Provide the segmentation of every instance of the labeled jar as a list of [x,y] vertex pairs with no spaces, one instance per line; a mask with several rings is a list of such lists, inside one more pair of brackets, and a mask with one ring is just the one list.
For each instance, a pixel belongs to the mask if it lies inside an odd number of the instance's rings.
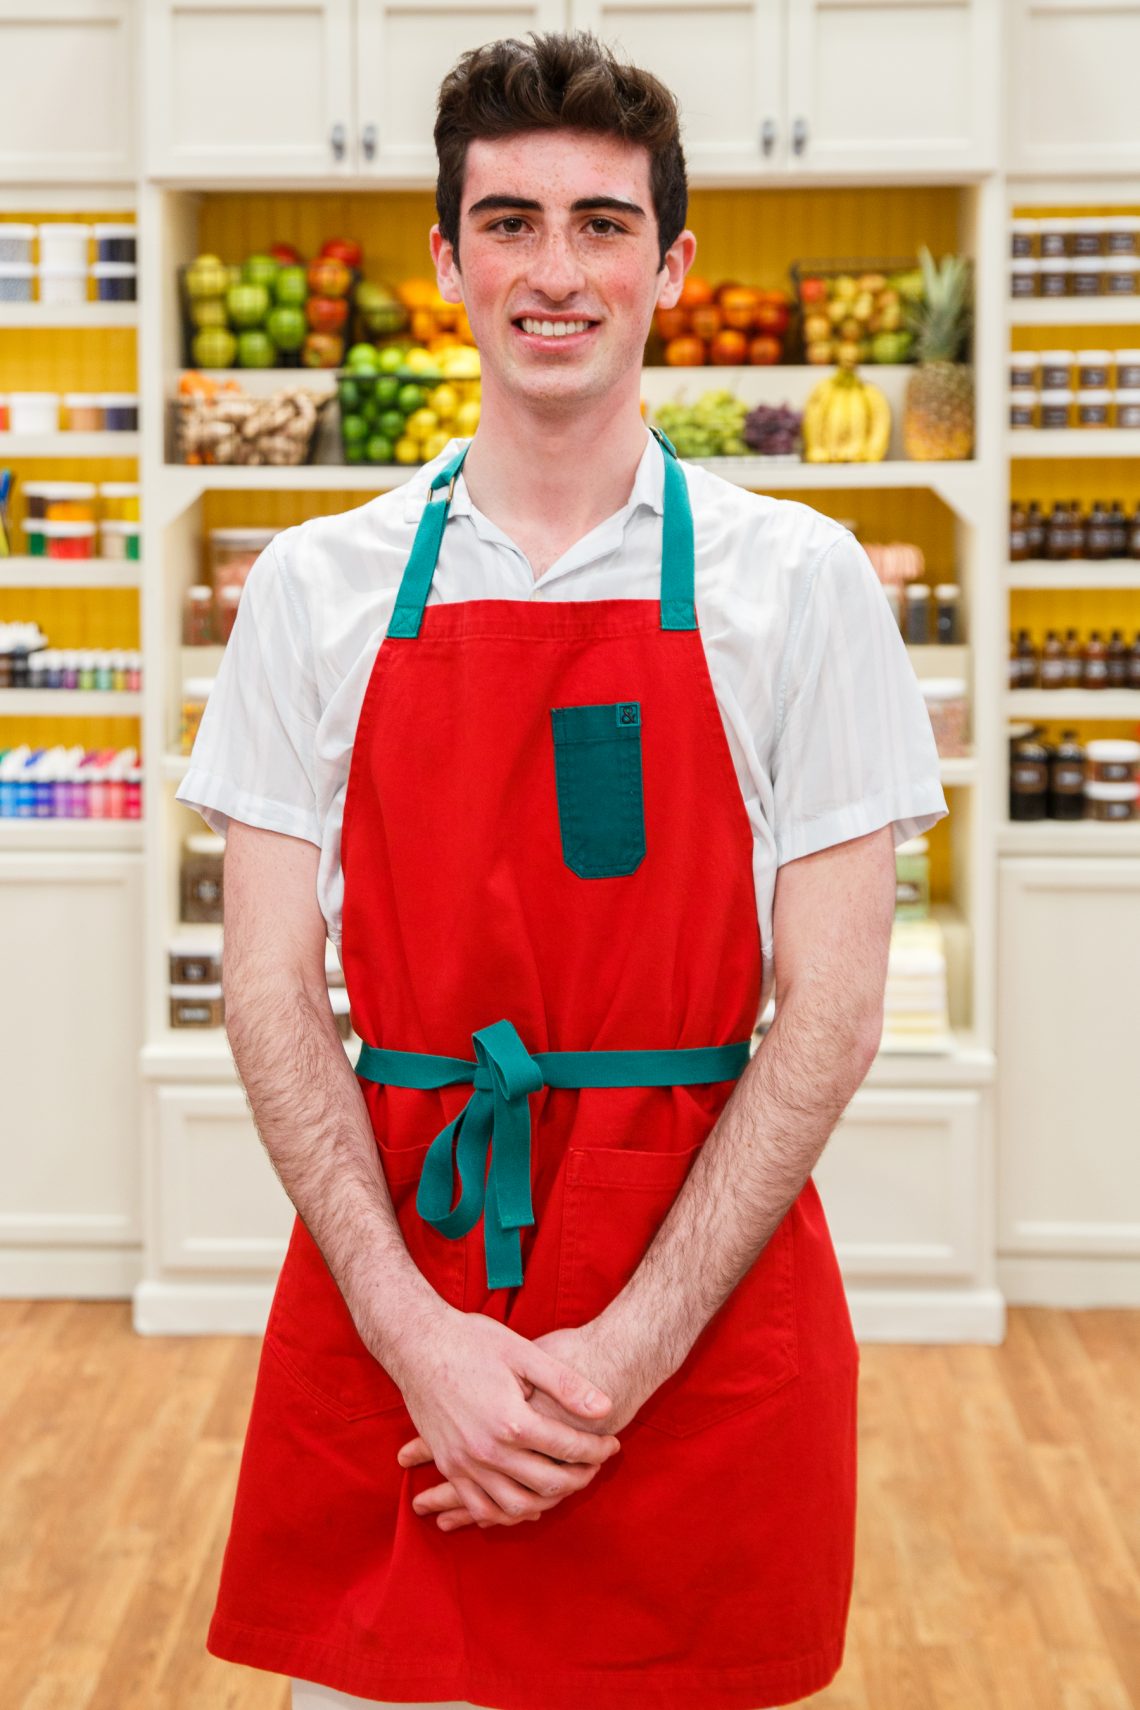
[[1019,389],[1010,392],[1009,419],[1011,428],[1033,428],[1037,426],[1037,418],[1039,395],[1035,389]]
[[95,483],[54,481],[25,482],[23,490],[28,518],[47,518],[54,521],[94,521],[95,515],[96,488]]
[[1010,820],[1018,822],[1042,820],[1047,817],[1048,797],[1049,749],[1038,739],[1036,728],[1027,734],[1011,741],[1009,804]]
[[138,431],[138,394],[124,394],[106,393],[101,395],[105,421],[106,431]]
[[199,833],[186,836],[180,871],[180,891],[181,921],[191,923],[207,922],[221,923],[223,919],[223,861],[225,840],[222,836],[210,833]]
[[170,985],[170,1021],[172,1028],[195,1027],[218,1027],[224,1024],[224,1004],[221,982],[212,984]]
[[1084,787],[1087,780],[1087,759],[1075,730],[1063,730],[1061,741],[1050,756],[1048,766],[1048,816],[1061,821],[1082,820],[1085,815]]
[[141,528],[139,522],[104,519],[100,526],[102,556],[108,559],[139,561],[141,554]]
[[906,642],[910,645],[924,645],[928,643],[930,631],[930,609],[931,587],[918,581],[904,585],[904,633]]
[[13,391],[9,396],[9,408],[10,428],[13,433],[36,435],[57,433],[59,428],[59,394],[44,392],[26,393]]
[[1042,258],[1038,265],[1039,271],[1038,275],[1039,295],[1048,299],[1069,296],[1072,261],[1066,256],[1051,256]]
[[1036,390],[1039,384],[1038,356],[1036,352],[1011,352],[1008,359],[1009,385],[1012,390]]
[[943,757],[965,757],[968,753],[967,726],[968,707],[967,698],[967,685],[964,678],[919,678],[919,684],[924,698],[934,734],[938,753]]
[[1055,258],[1068,256],[1070,237],[1076,222],[1072,218],[1057,216],[1043,216],[1038,219],[1039,237],[1039,255],[1043,258]]
[[1033,298],[1039,295],[1040,262],[1036,259],[1014,259],[1010,266],[1010,294],[1013,299]]
[[33,287],[34,269],[30,263],[10,261],[0,262],[0,302],[16,302],[27,303],[33,301]]
[[1140,215],[1118,214],[1104,218],[1105,236],[1105,253],[1109,256],[1134,256],[1140,253]]
[[1040,385],[1043,390],[1051,390],[1069,387],[1072,382],[1072,372],[1077,355],[1071,350],[1058,349],[1041,351],[1038,358],[1040,377]]
[[95,283],[98,300],[106,302],[120,302],[135,301],[137,294],[137,268],[133,263],[106,261],[92,264],[91,273]]
[[182,645],[192,647],[214,644],[214,591],[208,584],[192,584],[187,589],[183,600],[182,621]]
[[103,515],[106,520],[140,521],[140,485],[135,482],[105,482],[99,486],[99,497]]
[[1118,389],[1133,389],[1140,390],[1140,349],[1118,349],[1115,354],[1116,382]]
[[191,753],[208,697],[214,685],[214,677],[196,677],[187,679],[183,686],[181,705],[180,751],[184,756]]
[[38,276],[39,299],[42,303],[57,304],[79,304],[87,301],[87,271],[85,267],[74,268],[45,266],[41,265]]
[[103,394],[70,393],[63,395],[63,405],[67,415],[67,429],[76,432],[101,432],[104,428],[104,413]]
[[1106,389],[1084,388],[1076,392],[1076,417],[1078,427],[1107,427],[1110,422],[1110,414],[1112,403],[1112,393]]
[[1084,349],[1074,352],[1078,384],[1079,388],[1107,388],[1110,384],[1112,364],[1112,353],[1107,350]]
[[1039,221],[1034,218],[1018,218],[1010,220],[1010,253],[1012,259],[1022,259],[1035,256],[1037,252]]
[[1101,216],[1083,216],[1074,220],[1068,246],[1070,255],[1078,258],[1099,257],[1104,254],[1104,238],[1108,222]]
[[214,633],[216,641],[224,644],[229,638],[232,632],[243,590],[235,585],[227,584],[217,591],[214,612]]
[[960,639],[960,620],[959,616],[961,588],[958,584],[944,583],[935,585],[934,591],[935,603],[935,640],[940,645],[957,645]]
[[1126,739],[1094,739],[1086,744],[1090,780],[1103,783],[1135,782],[1140,771],[1140,743]]
[[1140,429],[1140,388],[1135,389],[1118,389],[1115,394],[1115,406],[1116,426],[1119,428]]
[[219,933],[211,932],[202,936],[192,933],[177,934],[168,941],[169,979],[172,985],[197,986],[220,983],[222,975],[222,947]]
[[1106,261],[1098,253],[1071,259],[1068,264],[1069,295],[1076,297],[1096,297],[1104,294]]
[[1140,290],[1140,257],[1117,255],[1105,258],[1103,263],[1104,275],[1104,293],[1109,296],[1135,296]]
[[1074,393],[1070,388],[1042,389],[1040,396],[1039,424],[1042,429],[1064,429],[1071,426]]
[[930,912],[929,842],[926,838],[919,836],[904,841],[895,850],[896,880],[895,919],[927,919]]
[[40,223],[38,229],[40,266],[78,268],[84,270],[88,267],[91,226],[85,223],[60,221]]
[[136,264],[137,258],[137,227],[133,224],[122,222],[94,223],[92,230],[98,261]]
[[227,584],[242,586],[254,562],[278,532],[276,528],[226,528],[210,528],[209,545],[213,585],[217,591]]
[[20,222],[0,221],[0,264],[14,262],[30,265],[32,243],[37,228],[32,224]]
[[1140,796],[1140,783],[1106,783],[1087,781],[1084,790],[1089,817],[1094,820],[1108,822],[1131,820],[1137,817],[1137,801]]
[[88,521],[55,521],[44,519],[39,524],[43,544],[43,555],[50,559],[65,560],[92,559],[95,555],[95,523]]

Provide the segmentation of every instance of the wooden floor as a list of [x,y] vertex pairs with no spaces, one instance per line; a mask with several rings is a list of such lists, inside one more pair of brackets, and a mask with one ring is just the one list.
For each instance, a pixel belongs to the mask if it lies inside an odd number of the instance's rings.
[[[845,1665],[833,1687],[809,1701],[816,1710],[1136,1710],[1140,1705],[1140,1313],[1015,1310],[1003,1347],[864,1347],[862,1361],[858,1565]],[[288,1690],[283,1678],[218,1662],[203,1650],[258,1353],[251,1338],[136,1338],[126,1303],[0,1302],[0,1701],[6,1710],[287,1710]]]

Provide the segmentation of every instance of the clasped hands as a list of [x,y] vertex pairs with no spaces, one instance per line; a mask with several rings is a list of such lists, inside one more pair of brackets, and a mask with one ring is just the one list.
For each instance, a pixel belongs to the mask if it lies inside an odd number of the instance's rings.
[[421,1345],[414,1370],[400,1377],[406,1404],[419,1433],[400,1447],[396,1459],[405,1469],[434,1462],[444,1481],[415,1496],[414,1511],[435,1518],[440,1530],[534,1521],[572,1492],[582,1489],[621,1446],[615,1433],[632,1419],[655,1385],[638,1387],[596,1318],[582,1327],[553,1330],[530,1341],[485,1314],[469,1313],[450,1318],[442,1334]]

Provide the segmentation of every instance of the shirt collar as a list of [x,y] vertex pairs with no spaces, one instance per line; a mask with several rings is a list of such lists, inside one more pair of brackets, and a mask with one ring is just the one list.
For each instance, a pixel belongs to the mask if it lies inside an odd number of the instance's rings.
[[[664,474],[664,450],[653,434],[647,432],[645,449],[639,461],[628,501],[611,521],[620,520],[622,524],[642,505],[659,514],[663,514]],[[427,500],[431,478],[463,447],[463,439],[452,439],[435,459],[421,467],[407,483],[404,490],[404,520],[409,523],[417,523]],[[449,515],[476,515],[461,472],[456,480]]]

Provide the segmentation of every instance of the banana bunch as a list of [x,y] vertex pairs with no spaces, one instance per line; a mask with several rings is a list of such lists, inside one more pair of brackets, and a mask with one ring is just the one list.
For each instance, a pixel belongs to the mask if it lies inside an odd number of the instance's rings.
[[891,421],[890,408],[884,395],[877,387],[863,382],[850,367],[841,366],[814,388],[806,404],[802,427],[806,461],[820,463],[879,461],[886,457]]

